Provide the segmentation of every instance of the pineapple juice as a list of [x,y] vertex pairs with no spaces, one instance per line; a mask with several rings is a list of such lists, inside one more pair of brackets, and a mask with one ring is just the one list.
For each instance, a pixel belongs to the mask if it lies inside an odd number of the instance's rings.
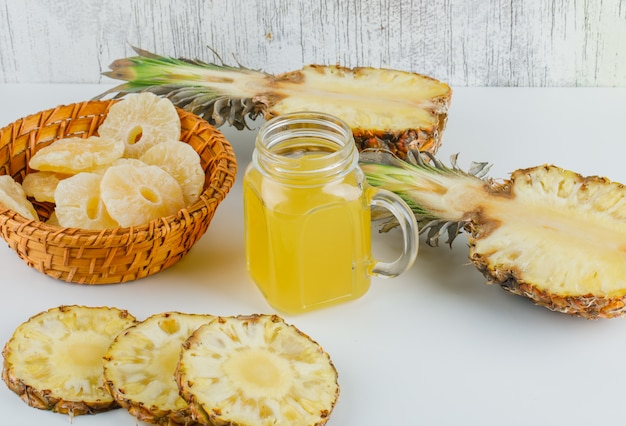
[[[247,230],[246,253],[248,271],[270,305],[283,312],[296,313],[322,307],[357,298],[367,292],[370,284],[370,207],[362,195],[359,173],[352,173],[327,183],[301,182],[296,186],[277,184],[256,170],[251,170],[244,185],[245,221]],[[321,154],[301,154],[300,160],[304,169],[308,168],[307,161]]]
[[[411,267],[417,253],[417,224],[410,208],[401,198],[391,192],[368,186],[363,173],[358,166],[359,155],[350,128],[342,120],[327,114],[312,112],[301,112],[275,117],[263,125],[256,139],[252,160],[245,171],[243,184],[246,260],[248,272],[271,306],[281,311],[294,314],[331,305],[360,297],[368,290],[372,275],[394,277]],[[404,250],[399,258],[390,263],[374,260],[371,254],[371,205],[387,208],[396,218],[404,238]]]

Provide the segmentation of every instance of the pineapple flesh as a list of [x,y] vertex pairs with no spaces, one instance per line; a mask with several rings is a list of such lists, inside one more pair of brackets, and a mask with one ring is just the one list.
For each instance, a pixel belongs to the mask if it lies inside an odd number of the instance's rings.
[[[501,181],[480,178],[486,173],[485,164],[475,164],[471,173],[459,170],[453,157],[452,167],[447,167],[433,157],[413,152],[403,161],[384,151],[366,151],[361,154],[361,166],[370,184],[393,191],[402,197],[413,209],[429,244],[436,244],[439,238],[447,233],[449,244],[461,231],[467,231],[470,249],[469,259],[487,278],[490,283],[496,283],[509,292],[529,298],[535,303],[553,310],[590,319],[622,316],[626,311],[626,187],[602,177],[587,177],[549,164],[514,171],[509,179]],[[383,228],[393,227],[393,222],[388,222]]]
[[168,312],[150,316],[119,334],[109,348],[104,357],[104,372],[105,386],[118,403],[141,421],[169,426],[194,424],[188,405],[179,395],[179,391],[174,375],[183,342],[201,325],[209,322],[215,317],[208,315],[200,315],[175,312]]
[[50,410],[72,416],[106,411],[118,407],[117,403],[103,386],[103,356],[117,334],[135,322],[135,318],[126,311],[114,308],[104,307],[60,306],[33,316],[18,327],[3,349],[4,360],[2,377],[8,387],[30,406],[45,410]]
[[434,153],[440,146],[451,97],[451,90],[448,85],[433,78],[419,74],[397,70],[362,67],[352,69],[339,66],[309,65],[300,70],[274,75],[249,69],[160,56],[135,47],[137,56],[116,60],[110,66],[111,71],[102,73],[110,78],[128,81],[99,96],[117,92],[118,97],[134,92],[148,91],[168,98],[177,106],[201,116],[216,126],[227,122],[239,129],[247,127],[246,118],[255,119],[258,115],[268,119],[272,117],[298,111],[320,111],[339,117],[351,127],[357,147],[361,150],[375,147],[388,149],[403,158],[411,148]]
[[196,421],[204,425],[273,426],[324,425],[328,420],[339,394],[337,372],[328,355],[319,345],[293,326],[287,324],[277,316],[265,315],[252,316],[220,317],[209,323],[199,327],[184,344],[176,373],[176,377],[182,397],[188,402]]

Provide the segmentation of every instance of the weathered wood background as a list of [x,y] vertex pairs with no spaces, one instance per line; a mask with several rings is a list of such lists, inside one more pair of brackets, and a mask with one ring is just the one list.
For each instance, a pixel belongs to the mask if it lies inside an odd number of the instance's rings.
[[99,75],[115,59],[132,54],[130,44],[162,54],[216,60],[207,46],[212,47],[226,62],[277,73],[297,69],[306,63],[339,64],[350,66],[388,67],[425,73],[457,86],[626,86],[626,0],[106,0],[0,0],[0,83],[61,82],[91,83],[113,82]]

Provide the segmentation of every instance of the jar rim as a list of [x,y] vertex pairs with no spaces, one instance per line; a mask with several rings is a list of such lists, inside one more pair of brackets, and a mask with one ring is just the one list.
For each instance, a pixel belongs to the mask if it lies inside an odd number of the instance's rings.
[[[351,129],[343,120],[330,114],[312,111],[301,111],[275,117],[266,122],[260,129],[256,139],[254,158],[258,165],[266,172],[272,175],[287,175],[297,179],[307,179],[327,177],[333,175],[340,176],[352,170],[358,162],[358,156]],[[313,153],[317,154],[315,156],[307,155]]]

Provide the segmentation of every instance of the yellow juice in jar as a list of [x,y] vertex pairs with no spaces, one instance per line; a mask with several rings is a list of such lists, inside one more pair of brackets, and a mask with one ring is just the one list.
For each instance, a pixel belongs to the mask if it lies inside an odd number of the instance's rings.
[[[288,313],[298,313],[357,298],[366,293],[370,285],[371,247],[370,207],[362,192],[364,188],[362,173],[357,169],[337,178],[321,182],[317,179],[300,178],[295,184],[285,180],[277,182],[254,168],[248,168],[244,182],[244,208],[246,232],[246,247],[247,267],[251,276],[270,304],[278,310]],[[297,153],[300,170],[306,172],[310,161],[327,154],[315,151],[301,151]]]

